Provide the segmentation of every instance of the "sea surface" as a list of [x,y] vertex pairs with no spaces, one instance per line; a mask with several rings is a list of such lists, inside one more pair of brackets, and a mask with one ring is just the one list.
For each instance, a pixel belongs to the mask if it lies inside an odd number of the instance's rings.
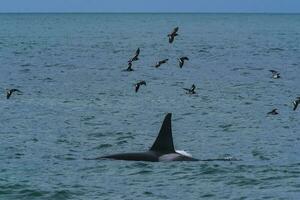
[[[292,101],[300,94],[300,15],[268,14],[0,14],[0,200],[7,200],[46,200],[139,199],[171,199],[300,199],[300,109],[293,111]],[[173,136],[176,149],[186,151],[199,159],[232,157],[241,161],[187,162],[162,162],[158,163],[102,160],[86,160],[113,153],[146,151],[155,140],[165,114],[172,112]],[[138,46],[141,50],[139,60],[133,63],[134,72],[123,72]],[[175,26],[179,27],[179,34],[172,45],[168,43],[167,35]],[[7,101],[4,88],[17,88],[22,91],[21,95],[14,94]],[[187,95],[182,88],[189,86],[196,84],[196,95]],[[148,83],[135,93],[133,84],[143,79]],[[189,57],[183,68],[179,68],[177,58],[183,56]],[[157,61],[169,58],[169,62],[158,68],[153,67]],[[271,69],[279,71],[282,78],[272,79]],[[279,115],[271,116],[266,114],[274,108],[278,109]]]

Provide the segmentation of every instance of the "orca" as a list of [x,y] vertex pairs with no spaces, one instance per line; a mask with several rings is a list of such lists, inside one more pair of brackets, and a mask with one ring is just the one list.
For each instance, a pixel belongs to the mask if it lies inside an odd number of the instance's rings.
[[198,161],[198,159],[193,158],[189,155],[185,153],[178,151],[175,150],[173,142],[172,133],[171,120],[172,114],[168,113],[165,117],[157,137],[151,148],[146,152],[128,153],[123,153],[104,156],[97,159],[112,159],[116,160],[139,161],[148,161],[152,162],[167,161]]

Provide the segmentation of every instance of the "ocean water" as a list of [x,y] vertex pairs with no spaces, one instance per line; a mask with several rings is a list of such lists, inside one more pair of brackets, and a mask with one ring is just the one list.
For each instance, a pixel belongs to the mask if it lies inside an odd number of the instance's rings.
[[[88,199],[255,199],[300,199],[300,109],[293,111],[292,102],[300,93],[300,15],[238,14],[0,14],[0,107],[0,199],[30,199]],[[99,160],[85,160],[113,153],[143,151],[148,149],[155,140],[164,116],[169,112],[173,113],[173,136],[176,149],[188,151],[196,158],[202,159],[221,158],[230,156],[241,160],[233,162],[165,162],[157,163]],[[141,59],[133,64],[134,72],[123,72],[127,67],[127,61],[139,46]],[[179,35],[173,44],[168,43],[167,35],[175,26],[179,26]],[[17,88],[23,91],[23,95],[13,95],[8,101],[5,97],[5,88]],[[176,59],[181,56],[187,56],[191,59],[180,70]],[[197,95],[187,95],[182,88],[197,85]],[[138,93],[134,93],[134,83],[144,79],[148,85],[141,87]],[[281,72],[282,79],[271,79],[270,68]],[[169,57],[169,62],[157,69],[152,66],[158,61]],[[265,114],[274,108],[278,108],[279,115],[272,117]]]

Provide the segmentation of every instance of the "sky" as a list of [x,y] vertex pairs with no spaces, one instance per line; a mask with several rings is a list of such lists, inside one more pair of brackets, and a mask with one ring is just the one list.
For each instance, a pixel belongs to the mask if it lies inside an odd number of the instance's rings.
[[0,0],[0,13],[13,12],[215,12],[251,12],[274,13],[300,13],[300,0]]

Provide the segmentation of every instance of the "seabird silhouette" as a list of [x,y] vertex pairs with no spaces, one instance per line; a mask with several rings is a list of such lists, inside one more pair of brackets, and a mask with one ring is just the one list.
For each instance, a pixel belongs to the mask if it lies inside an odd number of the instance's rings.
[[272,74],[272,78],[275,79],[281,78],[280,73],[275,70],[269,70]]
[[196,87],[193,83],[191,87],[192,88],[182,88],[188,92],[185,93],[190,94],[195,94],[196,92],[195,91]]
[[180,27],[175,27],[177,28],[173,28],[175,29],[171,32],[173,33],[168,34],[169,42],[170,43],[172,43],[173,42],[175,37],[178,36],[177,32],[179,28]]
[[167,63],[167,61],[170,59],[166,59],[159,61],[155,66],[156,68],[160,67],[160,65]]
[[146,87],[146,82],[143,80],[135,84],[135,92],[139,92],[138,91],[141,85],[145,85]]
[[266,114],[271,115],[275,115],[279,114],[277,111],[277,109],[274,109]]
[[178,59],[179,63],[179,67],[182,68],[184,64],[185,60],[189,60],[189,58],[187,57],[182,57]]
[[297,109],[298,105],[300,102],[300,97],[297,97],[295,101],[293,101],[294,108],[292,109],[295,111]]
[[6,98],[9,99],[11,95],[15,92],[17,92],[21,93],[21,91],[17,89],[6,89]]

